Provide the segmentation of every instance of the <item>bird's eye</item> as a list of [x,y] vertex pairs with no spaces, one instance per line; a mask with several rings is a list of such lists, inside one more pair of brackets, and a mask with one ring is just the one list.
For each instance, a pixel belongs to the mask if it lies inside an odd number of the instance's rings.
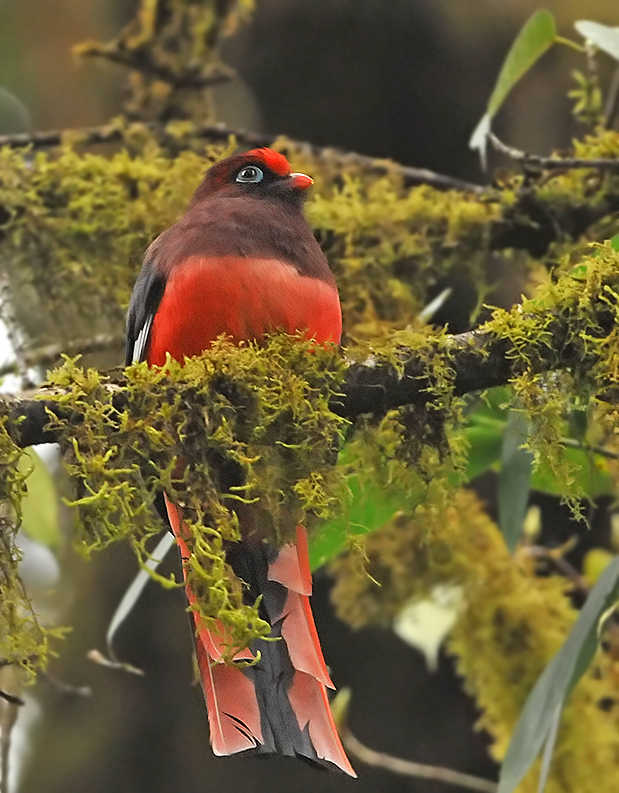
[[242,168],[237,175],[236,181],[240,183],[258,183],[263,179],[264,175],[262,170],[256,166],[250,165]]

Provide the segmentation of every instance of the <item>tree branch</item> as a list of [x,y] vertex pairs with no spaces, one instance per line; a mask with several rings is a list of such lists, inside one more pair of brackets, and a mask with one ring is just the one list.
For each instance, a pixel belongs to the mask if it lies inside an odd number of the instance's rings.
[[526,152],[503,143],[494,133],[490,132],[488,137],[494,149],[508,158],[527,166],[533,166],[548,170],[564,170],[582,168],[590,168],[614,171],[619,171],[619,159],[615,158],[566,158],[546,157]]
[[[421,353],[408,349],[399,350],[399,366],[389,362],[369,360],[350,364],[340,394],[332,400],[330,407],[336,415],[352,420],[363,414],[383,414],[388,410],[409,404],[423,404],[433,399],[431,379],[428,375],[428,348]],[[521,371],[522,364],[509,353],[509,343],[491,332],[476,330],[444,337],[437,343],[432,355],[443,357],[453,373],[454,394],[459,395],[507,383],[510,378]],[[53,398],[61,395],[63,391],[43,388],[29,395],[1,395],[0,403],[1,412],[7,415],[6,430],[14,441],[22,447],[59,440],[57,432],[46,428],[49,418],[48,411],[65,421],[77,423],[82,419],[72,408],[70,414]],[[530,364],[529,371],[540,372],[569,366],[572,362],[569,347],[565,343],[567,332],[567,319],[557,316],[545,326],[556,342],[551,346],[540,348],[534,362]],[[110,390],[115,407],[120,411],[126,408],[123,386],[126,382],[122,369],[111,373],[106,388]]]
[[383,769],[397,774],[411,777],[435,780],[444,784],[457,786],[482,793],[497,793],[497,784],[492,781],[444,767],[419,763],[377,751],[363,744],[349,729],[345,728],[342,732],[342,741],[346,749],[355,757],[365,764]]
[[[292,140],[294,144],[306,149],[316,156],[326,155],[350,165],[355,165],[371,172],[383,173],[391,170],[401,174],[407,185],[427,184],[438,189],[453,189],[476,193],[480,193],[486,190],[483,186],[471,183],[426,169],[403,165],[389,160],[372,157],[331,147],[322,147],[310,142]],[[14,148],[29,146],[36,148],[54,147],[62,143],[63,137],[69,133],[77,138],[83,146],[123,141],[124,130],[115,125],[99,126],[66,131],[56,130],[41,132],[0,135],[0,147],[7,146]],[[218,141],[234,136],[240,143],[257,147],[271,145],[278,136],[270,134],[230,128],[222,123],[197,125],[195,131],[195,137]],[[178,146],[178,140],[168,133],[165,125],[155,122],[151,122],[144,125],[163,142],[169,140]]]
[[157,62],[150,50],[145,48],[136,48],[132,49],[121,46],[116,42],[106,45],[101,45],[97,42],[87,42],[76,47],[75,52],[82,57],[97,58],[121,65],[169,83],[177,89],[182,88],[201,88],[228,81],[234,77],[235,73],[233,69],[222,64],[215,64],[208,70],[196,68],[191,70],[186,69],[178,73],[164,63]]

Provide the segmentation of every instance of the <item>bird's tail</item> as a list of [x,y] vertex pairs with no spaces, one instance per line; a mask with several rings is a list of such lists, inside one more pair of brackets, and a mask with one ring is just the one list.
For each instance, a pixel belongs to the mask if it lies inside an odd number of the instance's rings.
[[[343,749],[328,703],[326,687],[333,688],[323,657],[309,602],[312,586],[305,529],[298,526],[296,544],[289,543],[276,552],[263,542],[241,543],[232,547],[227,558],[236,575],[248,586],[247,596],[250,603],[262,594],[261,608],[271,627],[270,637],[275,641],[258,640],[234,656],[237,661],[253,660],[258,649],[262,655],[256,664],[239,666],[223,664],[223,654],[226,638],[224,628],[207,630],[194,611],[196,653],[208,714],[212,749],[217,756],[247,751],[299,756],[325,767],[335,766],[351,776],[356,775]],[[166,499],[168,515],[184,562],[189,558],[189,552],[183,536],[182,516],[180,510]],[[187,585],[186,591],[190,606],[197,600]]]

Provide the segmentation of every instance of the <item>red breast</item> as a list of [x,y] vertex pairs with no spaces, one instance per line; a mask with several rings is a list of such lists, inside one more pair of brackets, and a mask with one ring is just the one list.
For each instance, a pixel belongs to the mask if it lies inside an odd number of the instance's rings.
[[246,339],[259,339],[267,332],[279,329],[291,333],[300,331],[319,342],[339,342],[341,335],[341,311],[337,291],[323,280],[301,274],[293,265],[277,259],[259,258],[242,258],[237,256],[203,257],[195,255],[187,258],[172,271],[152,327],[148,356],[149,363],[163,366],[167,352],[178,360],[201,353],[218,335],[227,334],[236,342]]

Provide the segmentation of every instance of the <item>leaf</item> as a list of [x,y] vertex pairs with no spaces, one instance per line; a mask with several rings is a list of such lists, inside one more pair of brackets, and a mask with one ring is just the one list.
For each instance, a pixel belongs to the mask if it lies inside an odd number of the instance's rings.
[[32,126],[30,113],[24,103],[4,87],[0,85],[0,133],[6,134],[22,132],[30,130]]
[[61,536],[59,522],[58,500],[55,483],[46,465],[39,455],[32,449],[28,449],[20,460],[20,470],[24,471],[31,470],[27,480],[27,493],[22,502],[22,529],[30,538],[51,548],[57,548],[61,542]]
[[562,703],[556,709],[551,722],[548,735],[545,742],[542,757],[538,787],[538,793],[543,793],[547,781],[557,736],[562,713]]
[[[564,448],[562,454],[570,466],[574,481],[574,485],[579,488],[586,497],[593,499],[603,495],[614,495],[616,488],[615,482],[610,472],[609,463],[604,457],[590,450],[569,448]],[[547,464],[541,463],[531,477],[531,488],[540,492],[561,497],[565,491],[565,484],[557,478]]]
[[429,671],[435,671],[438,667],[439,653],[444,641],[457,619],[459,608],[463,600],[461,587],[454,585],[438,585],[433,588],[428,597],[422,600],[414,599],[405,604],[393,621],[393,629],[397,636],[423,654]]
[[359,477],[353,474],[348,479],[350,494],[349,506],[342,515],[323,524],[310,539],[310,564],[312,569],[319,567],[335,556],[345,548],[350,536],[362,535],[378,529],[390,521],[396,512],[403,510],[411,511],[416,504],[402,492],[392,489],[383,490],[379,487],[367,487],[367,481],[362,491],[359,482]]
[[99,664],[114,668],[118,668],[136,674],[143,674],[142,670],[127,663],[118,660],[114,648],[114,641],[117,631],[131,613],[134,608],[147,584],[152,578],[149,571],[154,571],[167,554],[171,547],[175,545],[175,540],[172,534],[166,531],[160,540],[142,569],[141,568],[125,592],[113,615],[107,630],[106,637],[107,650],[109,658],[104,657],[98,650],[91,650],[88,655],[89,659]]
[[514,41],[505,59],[487,106],[487,111],[491,118],[495,115],[514,86],[531,67],[546,51],[552,44],[556,36],[556,28],[554,18],[551,12],[543,9],[535,12],[527,21]]
[[532,466],[532,456],[528,450],[521,448],[528,436],[528,419],[522,411],[512,410],[509,414],[503,438],[501,457],[501,469],[499,474],[498,495],[499,526],[510,552],[515,549],[521,534],[529,496]]
[[521,29],[506,56],[487,105],[486,111],[475,129],[469,142],[469,148],[479,151],[483,169],[485,169],[487,135],[493,118],[514,86],[554,42],[556,35],[556,28],[553,15],[548,10],[537,10],[527,21]]
[[502,440],[505,423],[496,422],[486,424],[476,422],[470,426],[466,428],[464,432],[469,444],[469,454],[465,477],[465,481],[471,481],[493,467],[499,461],[501,456]]
[[613,250],[619,252],[619,234],[617,234],[611,238],[610,243]]
[[497,793],[511,793],[518,785],[538,755],[553,726],[553,720],[558,708],[563,707],[571,691],[590,664],[597,647],[597,626],[599,618],[619,596],[619,556],[616,556],[604,571],[591,591],[566,641],[550,663],[542,673],[528,697],[515,729],[502,766]]
[[508,414],[506,406],[511,398],[510,388],[501,386],[490,389],[485,392],[485,399],[468,416],[468,426],[463,430],[469,444],[469,453],[465,481],[470,481],[500,462],[503,440]]
[[579,20],[574,23],[575,28],[579,34],[615,59],[619,61],[619,27],[612,27],[597,22],[585,20]]
[[[416,506],[415,495],[409,496],[392,488],[368,487],[367,481],[362,492],[359,482],[359,477],[353,473],[348,478],[350,500],[344,514],[322,525],[310,538],[310,561],[313,570],[319,567],[344,549],[351,536],[362,535],[381,528],[399,511],[411,511]],[[501,386],[487,390],[468,415],[464,432],[469,444],[468,462],[465,471],[453,476],[452,484],[461,485],[471,481],[488,470],[500,465],[509,413],[508,408],[512,395],[509,387]],[[574,476],[584,495],[592,498],[613,492],[613,481],[604,458],[590,451],[580,449],[566,448],[563,452],[573,466]],[[562,496],[566,488],[543,463],[532,475],[530,482],[531,488],[555,495]],[[519,534],[524,518],[524,510],[520,519],[513,519],[515,537]],[[341,452],[339,464],[351,465],[346,446]]]

